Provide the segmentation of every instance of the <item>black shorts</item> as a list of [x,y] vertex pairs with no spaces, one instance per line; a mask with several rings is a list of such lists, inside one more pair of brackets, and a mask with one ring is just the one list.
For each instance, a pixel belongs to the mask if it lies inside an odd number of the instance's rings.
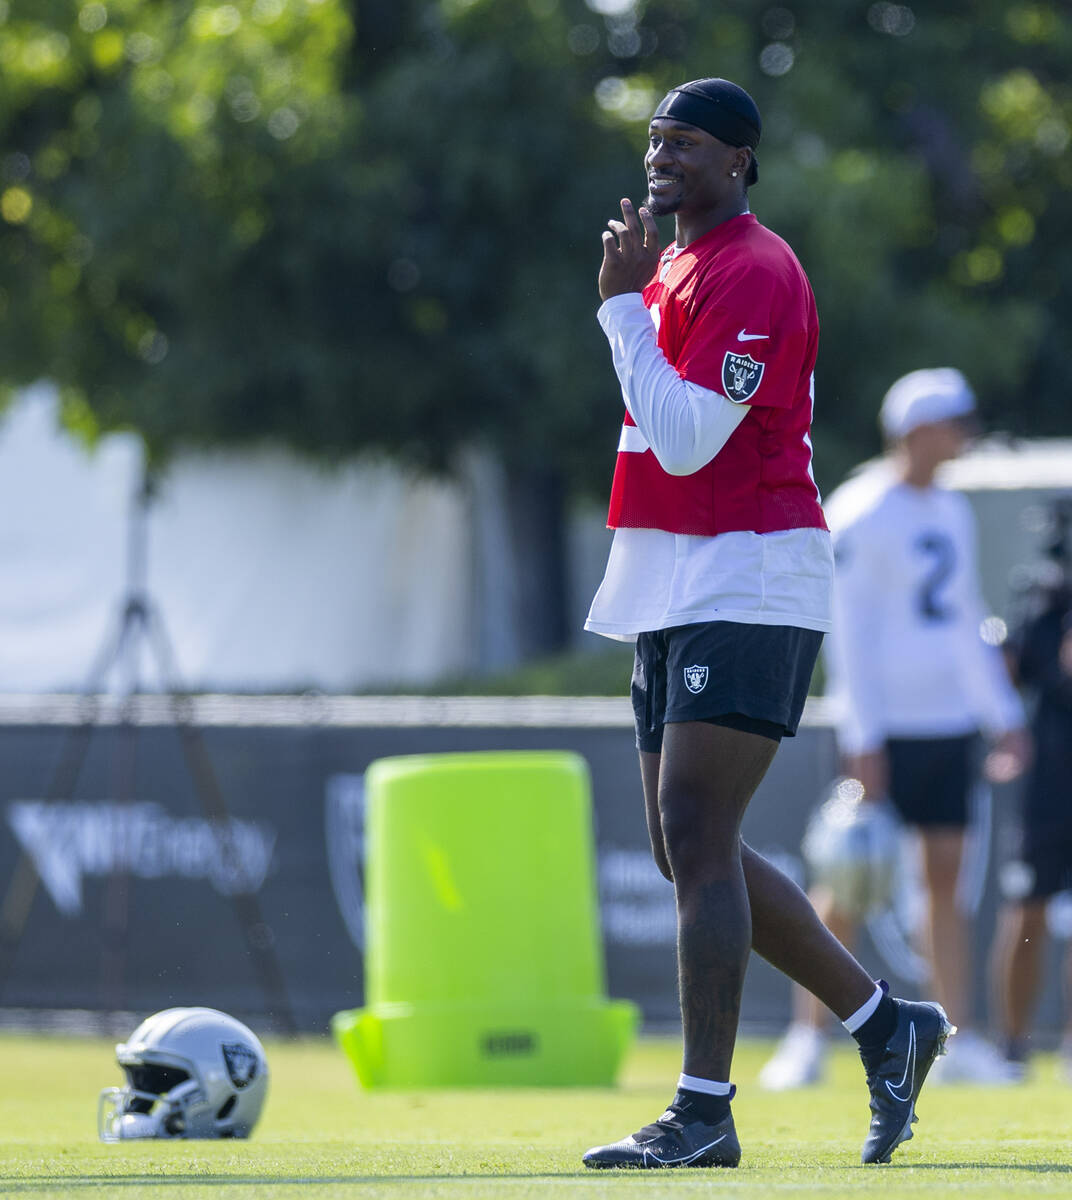
[[1003,873],[1006,894],[1012,899],[1044,899],[1072,887],[1072,753],[1067,745],[1054,746],[1041,737],[1036,737],[1035,757],[1023,795],[1019,861],[1009,879],[1015,880],[1015,886],[1009,886]]
[[905,823],[915,826],[945,826],[962,828],[968,824],[970,794],[975,780],[979,741],[977,734],[937,738],[890,738],[886,744],[889,768],[889,797]]
[[1020,860],[1017,864],[1019,886],[1012,890],[1006,882],[1007,873],[1003,870],[1003,881],[1007,897],[1022,900],[1045,899],[1065,890],[1072,889],[1072,831],[1067,820],[1063,825],[1044,827],[1028,827],[1022,838]]
[[697,721],[726,725],[779,740],[783,736],[794,736],[800,720],[823,635],[815,631],[794,627],[716,621],[639,634],[631,687],[638,749],[654,753],[661,750],[664,724]]

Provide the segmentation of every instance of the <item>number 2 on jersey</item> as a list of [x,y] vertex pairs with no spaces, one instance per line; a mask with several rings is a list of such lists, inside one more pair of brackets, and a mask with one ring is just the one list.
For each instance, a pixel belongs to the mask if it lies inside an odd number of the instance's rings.
[[917,597],[918,612],[925,621],[943,622],[954,617],[954,609],[942,595],[953,574],[956,563],[956,553],[954,543],[945,533],[938,531],[929,531],[921,534],[914,543],[914,548],[927,560],[928,568],[921,581]]

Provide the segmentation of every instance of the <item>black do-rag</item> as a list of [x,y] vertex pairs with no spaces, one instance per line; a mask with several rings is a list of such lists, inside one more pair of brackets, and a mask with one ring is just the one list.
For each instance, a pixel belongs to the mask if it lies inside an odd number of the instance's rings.
[[762,125],[758,108],[750,95],[736,84],[722,78],[705,78],[682,84],[670,90],[655,111],[654,118],[669,118],[699,127],[729,145],[751,147],[753,154],[746,183],[750,186],[758,181],[758,162],[754,152],[761,136]]

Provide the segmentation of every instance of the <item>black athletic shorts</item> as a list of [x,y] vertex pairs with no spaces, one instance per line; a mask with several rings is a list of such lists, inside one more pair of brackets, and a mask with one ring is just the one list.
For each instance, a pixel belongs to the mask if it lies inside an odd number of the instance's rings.
[[1010,878],[1016,880],[1015,887],[1006,886],[1006,892],[1012,899],[1044,899],[1072,887],[1072,747],[1066,718],[1060,731],[1062,744],[1055,744],[1052,739],[1053,729],[1036,728],[1035,756],[1022,799],[1020,853],[1016,871]]
[[796,627],[714,621],[639,634],[631,687],[638,749],[651,752],[661,751],[664,724],[694,721],[711,722],[777,739],[796,735],[823,634]]
[[890,738],[886,744],[889,768],[889,797],[905,823],[915,826],[945,826],[962,828],[968,824],[970,794],[976,777],[979,743],[977,733],[962,736],[935,738]]
[[1072,889],[1072,830],[1066,820],[1062,825],[1049,827],[1029,826],[1023,833],[1019,868],[1022,885],[1011,899],[1044,899],[1066,890]]

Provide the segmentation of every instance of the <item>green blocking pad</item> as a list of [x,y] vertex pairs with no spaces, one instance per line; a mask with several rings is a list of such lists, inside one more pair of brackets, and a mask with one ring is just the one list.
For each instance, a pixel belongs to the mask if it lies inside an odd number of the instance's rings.
[[366,1007],[335,1014],[332,1029],[364,1087],[611,1084],[638,1025],[638,1010],[629,1002],[607,1000],[595,883],[589,774],[583,758],[569,752],[482,752],[387,758],[371,763],[366,775]]

